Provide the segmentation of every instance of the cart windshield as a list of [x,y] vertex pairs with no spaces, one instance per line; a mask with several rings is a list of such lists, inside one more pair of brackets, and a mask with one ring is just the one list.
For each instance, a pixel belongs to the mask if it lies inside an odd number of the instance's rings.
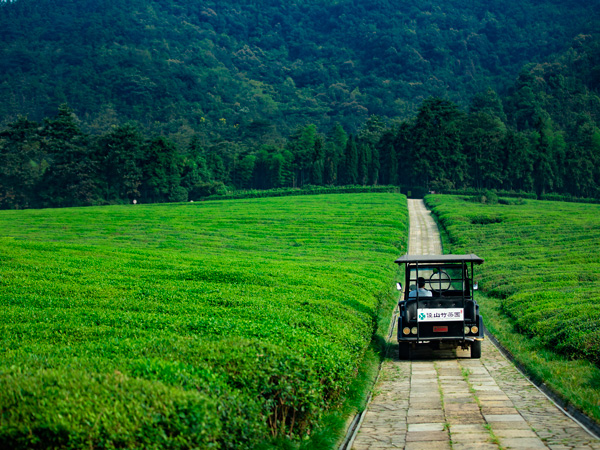
[[469,281],[469,276],[467,267],[460,264],[453,264],[451,265],[435,265],[437,266],[421,265],[417,266],[413,265],[409,266],[409,276],[408,278],[409,292],[415,290],[418,286],[418,279],[422,277],[425,281],[424,288],[432,292],[433,296],[450,296],[463,295],[470,296]]

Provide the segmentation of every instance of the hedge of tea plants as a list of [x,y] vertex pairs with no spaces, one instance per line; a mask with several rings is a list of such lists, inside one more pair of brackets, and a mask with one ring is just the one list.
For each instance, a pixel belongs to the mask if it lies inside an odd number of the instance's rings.
[[445,251],[454,253],[473,252],[484,258],[485,262],[479,270],[481,280],[480,285],[484,293],[499,300],[500,309],[514,320],[519,330],[559,353],[574,358],[583,358],[600,365],[600,221],[600,205],[531,200],[490,204],[475,202],[469,197],[436,195],[427,197],[426,201],[447,233],[449,242]]
[[0,448],[258,448],[283,438],[297,441],[307,437],[326,411],[341,403],[373,335],[380,301],[389,294],[395,275],[394,259],[405,251],[407,223],[406,198],[396,193],[331,195],[176,204],[140,205],[0,212]]
[[214,200],[237,199],[260,198],[286,196],[309,195],[339,194],[344,193],[396,193],[400,192],[399,186],[386,185],[370,186],[358,185],[336,186],[325,186],[307,185],[300,188],[294,188],[288,187],[268,189],[262,189],[240,190],[229,193],[215,194],[199,199],[202,200]]

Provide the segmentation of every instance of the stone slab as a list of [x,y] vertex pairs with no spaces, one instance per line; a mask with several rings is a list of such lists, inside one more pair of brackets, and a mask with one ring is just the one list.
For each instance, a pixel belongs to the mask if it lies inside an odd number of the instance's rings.
[[418,424],[408,424],[408,432],[416,432],[437,431],[443,431],[445,427],[445,423],[422,423]]

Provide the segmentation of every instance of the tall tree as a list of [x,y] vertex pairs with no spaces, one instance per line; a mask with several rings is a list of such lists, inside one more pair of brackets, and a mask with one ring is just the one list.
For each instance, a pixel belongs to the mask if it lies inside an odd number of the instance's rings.
[[338,168],[344,155],[344,152],[348,138],[347,134],[341,125],[338,122],[332,129],[328,135],[325,143],[324,156],[324,167],[323,180],[324,184],[331,185],[338,184],[339,179]]
[[380,166],[378,183],[384,185],[398,185],[398,166],[399,162],[394,144],[395,136],[394,132],[391,130],[387,130],[382,136],[380,140],[377,144],[379,157],[379,164]]
[[47,164],[40,149],[39,124],[20,116],[17,121],[9,125],[6,130],[0,133],[0,209],[19,209],[36,206],[37,202],[36,188],[42,177]]
[[361,128],[358,134],[358,141],[366,142],[372,146],[373,146],[380,140],[382,135],[386,129],[385,124],[381,117],[376,115],[372,115],[365,123]]
[[286,148],[294,155],[294,186],[300,187],[310,182],[310,175],[312,167],[315,161],[315,144],[317,140],[317,131],[315,125],[309,124],[299,129],[289,137]]
[[536,123],[537,141],[535,148],[534,171],[535,187],[537,194],[541,195],[556,189],[560,189],[562,182],[559,178],[559,174],[558,167],[564,163],[564,142],[560,136],[554,133],[551,120],[547,117],[539,116]]
[[583,197],[600,198],[600,129],[593,122],[589,116],[580,115],[573,144],[566,150],[566,160],[565,189],[570,193],[579,197]]
[[423,186],[423,174],[419,172],[422,168],[416,166],[415,148],[414,141],[415,137],[413,133],[413,124],[406,121],[400,124],[394,139],[394,152],[396,156],[398,164],[398,184],[409,186]]
[[140,195],[139,188],[142,181],[141,161],[144,139],[134,123],[128,123],[112,130],[98,139],[96,144],[97,150],[96,156],[100,167],[102,190],[104,198],[107,202],[138,199]]
[[253,174],[257,158],[255,155],[250,154],[246,154],[241,157],[236,165],[235,178],[234,182],[235,182],[236,187],[243,189],[248,189],[252,187],[251,185],[253,178]]
[[469,114],[484,113],[497,118],[504,123],[506,123],[507,119],[502,101],[495,91],[489,87],[486,91],[476,94],[471,101],[469,107]]
[[378,115],[372,115],[365,123],[359,132],[358,138],[359,160],[359,183],[366,185],[376,185],[379,177],[380,162],[379,159],[379,149],[377,145],[386,129],[384,121]]
[[183,160],[181,178],[181,184],[188,192],[192,193],[197,185],[210,182],[210,174],[204,154],[204,150],[199,136],[196,133],[191,139],[186,153]]
[[503,145],[506,129],[504,123],[497,117],[486,112],[480,110],[469,114],[464,127],[464,149],[470,165],[469,178],[473,186],[479,189],[498,189],[502,187],[504,174]]
[[142,194],[142,201],[147,202],[183,201],[187,200],[187,192],[184,193],[181,189],[181,161],[174,144],[164,137],[156,137],[146,143],[144,150],[144,156],[142,160],[142,182],[140,190]]
[[525,132],[516,132],[514,129],[508,128],[502,145],[503,151],[503,188],[509,190],[515,190],[531,192],[534,185],[533,175],[534,171],[533,167],[532,148],[532,140]]
[[535,93],[535,78],[527,69],[523,69],[520,74],[514,88],[514,92],[509,98],[509,106],[512,119],[512,123],[517,129],[521,131],[530,129],[535,126],[537,119],[540,115],[540,111],[541,107],[539,103],[539,99]]
[[378,185],[380,167],[380,163],[379,146],[376,144],[371,146],[371,162],[369,166],[368,183],[370,185]]
[[462,186],[467,175],[467,162],[463,153],[461,135],[464,115],[453,102],[436,98],[430,98],[425,100],[418,113],[413,127],[415,159],[415,171],[418,175],[421,185],[435,189]]
[[358,183],[358,151],[356,142],[354,136],[350,135],[347,141],[343,159],[340,165],[339,172],[341,174],[340,179],[340,185],[354,185]]
[[284,155],[280,152],[273,154],[269,162],[270,181],[271,187],[277,188],[282,187],[287,185],[286,176],[290,173],[289,166],[287,160]]
[[322,136],[318,135],[315,140],[314,146],[313,159],[310,172],[310,180],[311,184],[316,185],[323,185],[324,173],[325,156],[324,145],[324,140]]
[[358,184],[363,185],[367,185],[369,182],[369,169],[371,165],[372,152],[370,144],[366,142],[362,141],[358,141],[357,146],[358,157],[357,170],[357,180]]
[[53,118],[45,119],[42,134],[42,149],[48,156],[50,164],[43,177],[40,195],[45,206],[84,206],[96,203],[99,198],[98,165],[93,158],[93,154],[90,148],[87,136],[83,134],[78,125],[71,108],[64,104],[59,107],[57,115]]

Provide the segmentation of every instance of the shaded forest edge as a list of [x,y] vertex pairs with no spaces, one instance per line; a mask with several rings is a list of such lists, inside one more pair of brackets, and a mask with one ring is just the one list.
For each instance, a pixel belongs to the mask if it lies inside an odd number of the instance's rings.
[[20,117],[0,132],[0,208],[19,208],[77,206],[137,202],[173,202],[195,200],[212,195],[250,189],[303,188],[310,186],[406,186],[441,192],[466,189],[511,191],[564,198],[600,198],[600,96],[600,41],[597,35],[579,35],[567,51],[544,63],[525,66],[506,96],[501,97],[491,88],[475,95],[466,110],[450,100],[434,97],[426,98],[413,118],[390,124],[377,115],[365,120],[356,133],[348,133],[340,123],[324,133],[311,123],[300,127],[280,144],[268,140],[268,130],[254,125],[254,146],[241,146],[229,140],[210,142],[195,133],[184,148],[163,135],[145,136],[139,124],[132,122],[115,126],[101,134],[84,133],[78,118],[67,104],[60,105],[55,116],[46,118],[40,123]]

